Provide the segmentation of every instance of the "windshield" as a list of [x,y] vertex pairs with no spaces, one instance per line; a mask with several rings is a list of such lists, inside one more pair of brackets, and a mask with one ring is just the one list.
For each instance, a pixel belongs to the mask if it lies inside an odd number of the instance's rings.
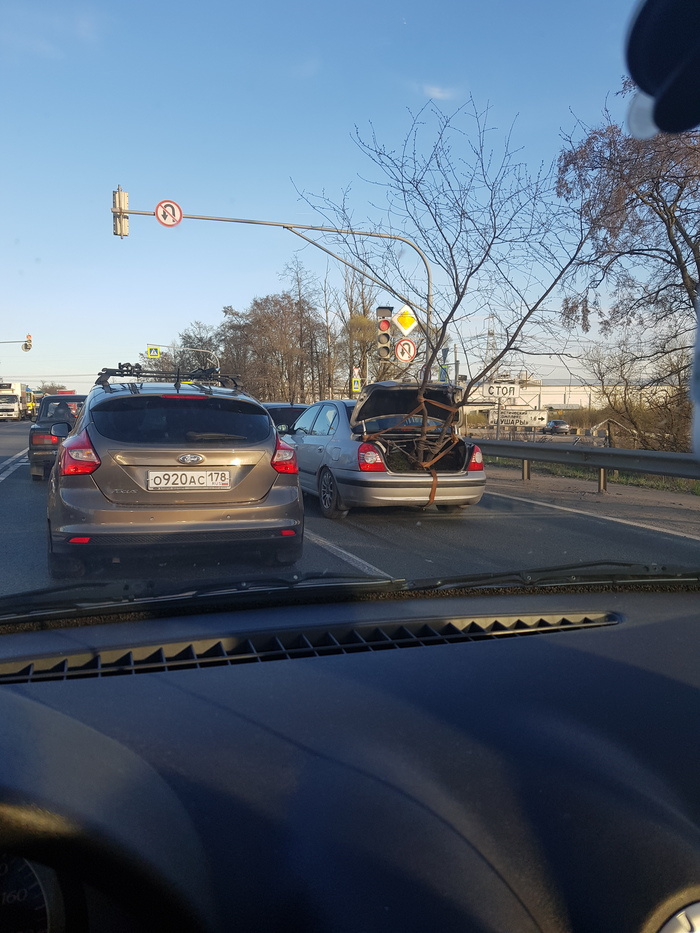
[[56,4],[10,0],[3,11],[2,69],[5,190],[2,356],[0,410],[0,497],[4,543],[0,595],[107,582],[183,594],[200,582],[274,585],[274,580],[425,580],[587,565],[700,568],[700,468],[691,455],[689,383],[700,251],[698,133],[632,139],[625,120],[633,93],[622,52],[632,4],[615,2],[577,11],[551,5],[437,3],[323,6],[134,3]]

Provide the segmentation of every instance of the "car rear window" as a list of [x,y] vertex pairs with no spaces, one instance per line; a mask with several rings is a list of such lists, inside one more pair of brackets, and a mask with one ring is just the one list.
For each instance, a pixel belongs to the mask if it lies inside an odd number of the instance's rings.
[[256,443],[268,437],[272,429],[267,412],[259,406],[244,400],[215,397],[198,398],[149,396],[132,396],[108,399],[92,409],[92,419],[99,433],[107,438],[126,443],[229,446],[244,443]]
[[38,415],[38,420],[47,420],[55,418],[58,421],[67,418],[71,420],[75,418],[79,409],[82,404],[82,400],[48,400],[44,399],[41,403]]
[[308,406],[297,406],[289,405],[287,406],[265,406],[276,426],[277,425],[284,424],[289,425],[293,424],[296,419],[306,410]]

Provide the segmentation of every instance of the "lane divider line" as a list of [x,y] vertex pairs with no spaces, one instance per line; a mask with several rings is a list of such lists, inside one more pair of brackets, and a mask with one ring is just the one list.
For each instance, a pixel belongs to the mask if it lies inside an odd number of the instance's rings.
[[350,565],[359,570],[364,574],[383,577],[390,577],[391,575],[327,540],[305,529],[304,537],[312,543],[323,548]]
[[488,490],[486,494],[498,497],[540,506],[560,511],[582,515],[589,517],[643,529],[693,540],[700,541],[700,536],[639,522],[588,512],[584,510],[561,506],[537,500],[495,492]]
[[0,472],[14,461],[28,454],[28,447],[6,459],[0,463]]
[[27,458],[28,448],[25,449],[9,458],[0,464],[0,483],[17,469],[28,462]]

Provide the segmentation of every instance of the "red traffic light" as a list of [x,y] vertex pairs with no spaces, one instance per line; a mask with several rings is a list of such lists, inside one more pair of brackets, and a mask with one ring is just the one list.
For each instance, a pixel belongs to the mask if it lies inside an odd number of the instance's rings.
[[390,319],[380,319],[377,325],[379,331],[384,332],[389,332],[391,325]]

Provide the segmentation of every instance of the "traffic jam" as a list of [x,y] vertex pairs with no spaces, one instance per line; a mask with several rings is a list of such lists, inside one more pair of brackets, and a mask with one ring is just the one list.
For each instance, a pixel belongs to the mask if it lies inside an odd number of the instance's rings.
[[[304,537],[304,494],[314,498],[323,517],[333,520],[344,519],[352,509],[392,507],[458,512],[480,502],[485,486],[483,458],[479,448],[458,433],[460,390],[449,382],[387,380],[362,385],[358,376],[353,379],[353,398],[331,398],[305,403],[262,401],[247,393],[232,375],[223,374],[214,366],[187,372],[163,370],[148,362],[101,369],[87,394],[65,389],[41,396],[25,386],[7,385],[7,404],[15,418],[31,420],[27,454],[31,481],[47,483],[48,570],[55,581],[85,575],[135,557],[139,561],[198,550],[256,553],[271,565],[292,566],[302,558]],[[417,346],[407,335],[418,323],[406,306],[391,320],[388,307],[377,311],[377,353],[380,360],[413,361]],[[404,334],[393,342],[391,332],[394,324]],[[151,360],[157,348],[148,347]]]

